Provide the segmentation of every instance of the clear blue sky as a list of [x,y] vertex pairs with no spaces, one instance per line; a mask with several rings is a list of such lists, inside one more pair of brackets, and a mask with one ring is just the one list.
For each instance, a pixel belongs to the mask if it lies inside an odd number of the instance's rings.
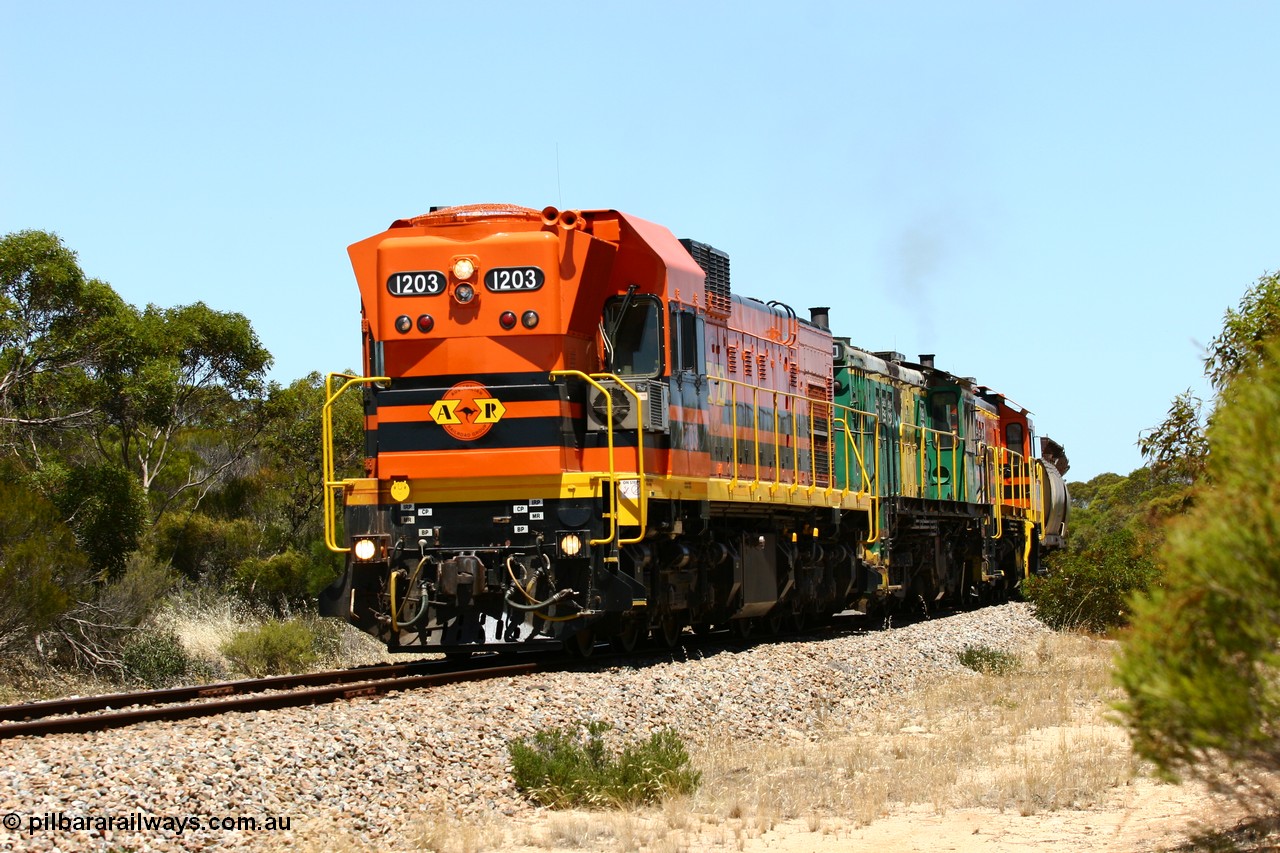
[[0,233],[30,228],[56,231],[79,256],[83,267],[137,305],[194,302],[246,314],[275,358],[272,378],[286,383],[313,371],[359,367],[358,301],[345,246],[436,204],[492,201],[628,211],[729,252],[736,291],[806,308],[830,304],[834,328],[865,348],[937,353],[939,366],[999,389],[1035,412],[1039,430],[1067,446],[1074,480],[1138,466],[1137,433],[1161,420],[1173,395],[1190,386],[1202,390],[1201,350],[1257,276],[1280,266],[1280,62],[1280,4],[1261,2],[863,2],[574,4],[570,3],[84,3],[0,1],[0,140]]

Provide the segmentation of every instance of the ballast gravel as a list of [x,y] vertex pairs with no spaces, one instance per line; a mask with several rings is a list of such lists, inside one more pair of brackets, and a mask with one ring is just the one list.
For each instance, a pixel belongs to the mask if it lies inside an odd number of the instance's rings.
[[226,715],[180,722],[152,723],[98,733],[27,737],[0,742],[0,849],[25,851],[246,849],[289,845],[291,839],[341,836],[384,849],[395,849],[407,825],[422,815],[461,817],[485,813],[513,814],[529,808],[510,779],[506,743],[542,728],[598,720],[613,724],[620,738],[639,739],[671,726],[693,744],[713,738],[767,741],[813,737],[821,722],[891,700],[920,681],[963,669],[956,656],[967,646],[980,645],[1015,653],[1032,650],[1046,629],[1024,604],[1007,604],[941,619],[833,637],[758,644],[739,650],[641,657],[594,671],[543,673],[456,685],[320,706]]

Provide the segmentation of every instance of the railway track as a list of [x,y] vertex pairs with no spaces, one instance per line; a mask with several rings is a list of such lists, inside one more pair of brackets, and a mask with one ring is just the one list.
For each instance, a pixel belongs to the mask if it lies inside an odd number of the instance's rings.
[[645,660],[662,660],[695,652],[703,656],[760,642],[785,642],[843,630],[838,616],[835,625],[813,626],[815,630],[766,634],[745,639],[721,631],[706,637],[685,633],[675,648],[647,648],[630,654],[602,649],[588,659],[568,658],[561,652],[524,652],[525,662],[512,664],[509,655],[494,655],[471,660],[467,669],[451,661],[418,661],[164,689],[109,694],[0,706],[0,741],[12,737],[100,731],[151,721],[173,721],[233,712],[268,710],[341,701],[403,690],[532,673],[581,668],[607,668],[621,661],[642,666]]
[[0,740],[14,737],[98,731],[149,721],[172,721],[236,711],[268,710],[332,702],[402,690],[530,673],[542,667],[536,662],[513,664],[496,658],[493,663],[459,670],[456,664],[421,662],[365,667],[300,675],[280,676],[160,690],[151,690],[0,706]]

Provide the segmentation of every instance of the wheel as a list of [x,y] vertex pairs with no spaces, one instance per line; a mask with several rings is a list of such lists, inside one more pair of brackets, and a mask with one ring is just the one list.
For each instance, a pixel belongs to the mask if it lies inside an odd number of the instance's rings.
[[637,645],[642,632],[640,620],[629,620],[623,627],[620,632],[610,637],[610,644],[616,651],[626,654],[633,652]]
[[692,626],[693,632],[699,636],[706,636],[712,633],[717,627],[710,622],[703,621],[695,623]]
[[463,663],[470,659],[472,655],[471,651],[464,650],[460,651],[450,651],[445,653],[445,657],[447,661],[455,663]]
[[595,642],[595,633],[593,629],[587,628],[579,631],[564,641],[565,650],[572,656],[583,659],[590,658],[594,652]]
[[809,616],[802,611],[791,614],[788,620],[788,628],[797,633],[803,633],[809,625]]
[[767,632],[771,635],[776,635],[782,632],[784,621],[783,613],[772,613],[765,618],[765,624]]
[[754,626],[754,620],[748,619],[737,619],[730,622],[731,630],[734,635],[740,639],[747,639],[752,633]]
[[663,647],[670,649],[679,645],[682,626],[674,616],[665,616],[653,631],[654,640]]

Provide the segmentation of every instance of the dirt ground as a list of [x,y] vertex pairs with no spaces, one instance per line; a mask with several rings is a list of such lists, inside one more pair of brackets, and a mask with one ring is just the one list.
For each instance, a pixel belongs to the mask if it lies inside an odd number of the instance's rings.
[[[745,851],[786,851],[790,853],[832,853],[850,850],[892,850],[901,853],[980,853],[1051,850],[1097,853],[1174,850],[1209,832],[1233,829],[1240,817],[1234,809],[1196,788],[1161,784],[1143,779],[1112,791],[1103,803],[1089,810],[1059,810],[1024,816],[1011,811],[999,812],[988,809],[960,809],[940,815],[930,808],[921,807],[888,815],[864,827],[836,827],[827,835],[825,826],[813,833],[804,822],[791,821],[742,846]],[[1272,845],[1280,845],[1280,836],[1273,837]]]
[[[526,853],[585,851],[722,851],[816,853],[865,850],[898,853],[1012,853],[1043,850],[1111,853],[1280,850],[1280,819],[1260,820],[1234,801],[1209,793],[1201,783],[1177,785],[1157,782],[1131,754],[1127,732],[1113,722],[1109,704],[1119,696],[1110,678],[1114,642],[1076,635],[1050,635],[1037,650],[1039,665],[1003,675],[944,679],[890,701],[881,719],[866,713],[859,720],[868,729],[772,752],[762,746],[723,755],[707,751],[695,756],[707,770],[702,791],[692,799],[632,812],[540,812],[515,818],[500,839],[444,834],[428,846],[463,850],[514,849]],[[877,774],[896,796],[837,795],[854,775],[863,780]]]
[[665,853],[680,851],[775,851],[779,853],[843,853],[847,851],[892,851],[896,853],[1015,853],[1046,850],[1091,853],[1137,853],[1141,851],[1249,851],[1280,850],[1280,831],[1273,826],[1258,833],[1240,832],[1247,819],[1241,810],[1193,785],[1176,786],[1138,778],[1123,787],[1113,789],[1095,807],[1083,810],[1063,809],[1027,815],[991,809],[954,809],[941,814],[928,805],[896,809],[863,826],[839,819],[781,821],[766,831],[745,821],[730,820],[716,825],[678,821],[674,828],[666,815],[654,814],[629,827],[602,826],[600,813],[545,813],[527,822],[514,833],[533,843],[509,848],[524,853],[637,849]]

